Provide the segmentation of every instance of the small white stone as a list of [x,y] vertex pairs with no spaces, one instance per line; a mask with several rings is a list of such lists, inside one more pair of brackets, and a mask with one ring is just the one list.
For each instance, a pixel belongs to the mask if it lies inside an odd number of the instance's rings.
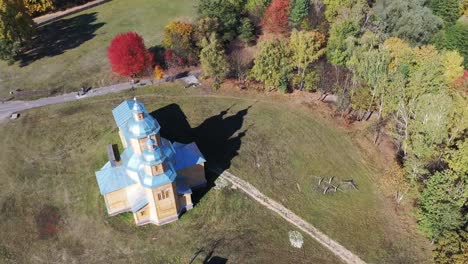
[[290,231],[289,234],[289,239],[292,246],[296,248],[302,248],[303,244],[303,237],[301,233],[297,231]]

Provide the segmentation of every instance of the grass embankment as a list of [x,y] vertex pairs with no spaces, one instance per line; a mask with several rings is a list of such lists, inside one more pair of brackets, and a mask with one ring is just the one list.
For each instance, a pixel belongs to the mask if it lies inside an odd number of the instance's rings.
[[[96,262],[106,259],[117,262],[120,258],[145,260],[154,259],[186,262],[199,248],[207,251],[219,243],[214,254],[236,263],[252,262],[299,263],[302,255],[289,247],[286,233],[293,227],[236,192],[210,190],[193,209],[176,223],[161,227],[134,228],[121,217],[108,218],[95,181],[94,172],[106,160],[105,145],[119,141],[110,110],[130,96],[129,92],[28,111],[20,120],[0,125],[2,157],[0,161],[0,186],[3,190],[0,195],[1,219],[4,236],[0,237],[0,251],[20,258],[59,259],[63,257]],[[153,112],[161,124],[163,136],[181,141],[196,141],[211,164],[228,169],[236,175],[250,182],[267,195],[282,203],[365,260],[372,263],[408,263],[429,262],[428,244],[410,227],[403,227],[391,206],[386,204],[375,183],[378,172],[364,157],[346,132],[302,107],[289,104],[285,98],[265,102],[249,96],[240,98],[206,95],[199,90],[187,90],[168,85],[167,87],[147,88],[138,91],[148,110]],[[56,207],[62,218],[57,239],[38,240],[36,216],[47,206]],[[353,178],[359,189],[323,195],[315,177],[335,177],[334,183]],[[307,238],[306,262],[317,263],[338,262],[333,256],[311,240]]]
[[[161,0],[115,0],[44,25],[38,28],[39,38],[33,42],[33,49],[22,57],[18,62],[10,66],[0,60],[0,96],[6,96],[10,90],[18,89],[29,90],[48,90],[58,92],[76,91],[85,83],[97,88],[118,81],[111,73],[106,54],[106,50],[111,40],[116,34],[129,31],[136,31],[144,37],[147,48],[153,47],[160,43],[164,26],[172,19],[192,17],[194,13],[195,2],[191,0],[179,0],[175,1]],[[47,96],[47,92],[28,96],[30,98]]]

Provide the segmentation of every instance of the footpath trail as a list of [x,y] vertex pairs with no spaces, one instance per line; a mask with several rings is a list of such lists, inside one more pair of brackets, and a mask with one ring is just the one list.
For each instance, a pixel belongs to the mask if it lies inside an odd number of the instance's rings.
[[[353,264],[361,264],[366,263],[356,255],[335,241],[304,220],[282,205],[266,196],[249,183],[224,170],[219,176],[222,177],[243,191],[255,200],[264,206],[273,211],[286,220],[297,227],[320,243],[322,245],[333,253],[346,263]],[[218,169],[209,168],[216,173],[221,173]]]
[[[0,122],[6,119],[13,113],[19,112],[30,109],[48,105],[62,103],[82,99],[84,98],[98,96],[113,93],[117,93],[126,90],[128,90],[134,87],[136,88],[146,86],[152,83],[148,80],[143,80],[137,84],[133,84],[129,82],[116,84],[111,86],[103,87],[97,89],[93,89],[85,95],[78,97],[76,92],[69,93],[51,97],[47,97],[31,101],[7,101],[0,104]],[[153,81],[153,84],[164,82],[162,80]]]

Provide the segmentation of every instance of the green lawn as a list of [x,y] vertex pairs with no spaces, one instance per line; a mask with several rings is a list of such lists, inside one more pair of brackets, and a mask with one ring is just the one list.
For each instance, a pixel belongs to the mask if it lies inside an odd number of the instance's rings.
[[5,96],[11,89],[36,90],[47,90],[61,92],[78,90],[84,82],[94,87],[98,87],[119,81],[116,76],[112,75],[106,56],[106,50],[111,40],[116,34],[129,31],[136,31],[144,37],[147,48],[160,44],[163,28],[170,20],[178,18],[188,18],[193,16],[196,2],[191,0],[113,0],[104,4],[67,17],[40,27],[38,31],[42,38],[34,42],[34,50],[22,58],[22,60],[11,66],[0,61],[0,92],[0,96]]
[[[192,210],[176,223],[161,227],[135,228],[122,217],[107,218],[93,172],[103,164],[106,158],[105,145],[119,141],[110,110],[123,100],[132,96],[130,92],[42,108],[27,112],[19,120],[0,125],[2,155],[0,159],[0,196],[1,222],[0,255],[27,260],[52,259],[59,263],[62,259],[95,262],[136,262],[140,260],[155,260],[186,263],[200,249],[207,251],[218,243],[214,255],[225,258],[234,263],[280,263],[300,263],[303,253],[291,249],[287,240],[287,231],[294,228],[236,191],[228,190],[210,190]],[[414,225],[405,226],[379,192],[375,183],[380,171],[364,155],[347,132],[302,106],[292,104],[284,97],[278,98],[205,92],[199,89],[185,90],[174,84],[161,87],[145,88],[136,92],[161,124],[163,136],[181,141],[196,141],[207,158],[209,165],[227,168],[233,173],[250,182],[267,195],[280,202],[338,241],[370,263],[430,263],[429,245],[414,229]],[[62,217],[58,237],[45,240],[38,239],[36,218],[46,206],[56,208]],[[353,178],[360,190],[350,190],[324,195],[316,188],[317,180],[314,176],[335,177],[337,181]],[[337,263],[336,259],[314,242],[307,238],[306,263]]]

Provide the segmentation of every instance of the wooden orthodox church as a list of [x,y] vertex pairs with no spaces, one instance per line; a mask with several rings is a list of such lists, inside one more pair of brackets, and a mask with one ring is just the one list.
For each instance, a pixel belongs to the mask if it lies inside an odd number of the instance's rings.
[[182,212],[193,208],[191,197],[192,189],[206,185],[204,166],[205,160],[195,143],[185,144],[176,142],[172,143],[168,140],[160,136],[160,124],[146,110],[144,105],[135,98],[132,100],[125,100],[112,111],[124,149],[119,162],[112,160],[108,161],[100,170],[96,172],[96,176],[100,191],[104,198],[108,213],[112,216],[125,212],[132,212],[137,225],[142,225],[150,223],[161,225],[177,220]]

